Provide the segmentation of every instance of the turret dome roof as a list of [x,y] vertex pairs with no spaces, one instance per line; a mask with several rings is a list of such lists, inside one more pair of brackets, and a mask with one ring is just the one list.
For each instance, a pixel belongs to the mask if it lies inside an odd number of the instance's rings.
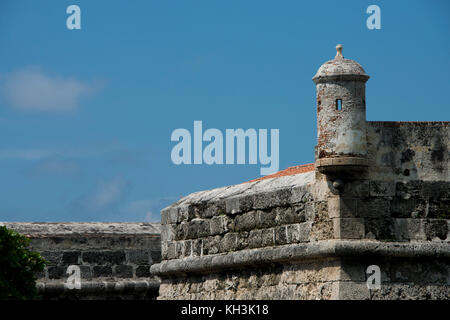
[[370,78],[365,72],[361,65],[354,60],[346,59],[342,56],[342,45],[336,45],[337,52],[336,57],[332,60],[325,62],[319,69],[316,74],[313,78],[313,81],[317,83],[322,82],[333,80],[357,80],[366,81]]

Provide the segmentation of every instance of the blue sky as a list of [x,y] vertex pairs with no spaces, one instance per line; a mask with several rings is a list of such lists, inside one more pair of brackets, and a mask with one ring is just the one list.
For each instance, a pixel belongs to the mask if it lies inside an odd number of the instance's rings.
[[[344,56],[359,62],[371,77],[367,84],[367,120],[450,121],[450,103],[446,96],[450,87],[450,5],[448,1],[236,1],[164,1],[160,0],[128,1],[0,0],[0,221],[159,221],[159,210],[191,192],[238,183],[259,177],[261,165],[174,165],[169,155],[175,143],[170,141],[171,132],[179,127],[193,130],[193,120],[202,120],[204,128],[216,128],[224,131],[228,128],[280,129],[280,170],[290,166],[313,162],[316,138],[315,88],[311,79],[321,64],[335,56],[335,44],[342,43]],[[66,8],[74,3],[81,8],[81,30],[68,30]],[[366,8],[374,3],[381,8],[381,30],[368,30]]]

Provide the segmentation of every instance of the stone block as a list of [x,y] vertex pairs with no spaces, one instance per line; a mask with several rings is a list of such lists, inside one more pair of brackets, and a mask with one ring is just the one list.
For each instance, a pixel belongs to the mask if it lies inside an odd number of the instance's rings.
[[201,214],[201,218],[209,218],[220,215],[224,215],[226,212],[226,205],[224,201],[217,201],[215,202],[208,202],[204,210]]
[[136,264],[152,264],[152,261],[151,256],[149,250],[127,250],[126,253],[127,257],[126,261],[129,263]]
[[327,219],[329,218],[328,201],[319,201],[321,202],[317,202],[314,207],[315,211],[317,211],[317,218],[315,213],[314,212],[314,217],[317,219]]
[[179,222],[178,219],[178,207],[176,206],[169,206],[171,207],[164,208],[161,212],[161,222],[163,225],[166,224],[175,224]]
[[375,218],[386,217],[390,217],[391,211],[390,204],[390,200],[386,198],[370,198],[368,199],[358,199],[357,203],[357,207],[358,217],[371,217]]
[[424,286],[424,285],[439,284],[449,284],[449,279],[448,266],[445,262],[433,261],[428,261],[425,263],[417,262],[419,263],[410,263],[410,261],[402,261],[401,260],[392,262],[390,270],[391,282],[396,283],[403,283],[408,284],[412,283]]
[[[178,240],[183,240],[187,238],[188,234],[189,222],[185,221],[182,222],[176,226],[174,233],[175,233],[175,239]],[[162,226],[162,229],[166,227],[164,226]]]
[[366,237],[367,239],[390,240],[395,240],[394,219],[387,217],[379,216],[381,217],[375,217],[364,218],[364,222]]
[[[60,282],[64,282],[70,275],[74,274],[74,272],[72,269],[70,273],[67,273],[69,266],[58,266],[56,271],[55,269],[51,270],[48,270],[49,279],[52,279],[52,276],[56,276],[58,277],[53,279],[59,279],[64,280]],[[89,278],[89,272],[90,266],[84,266],[84,268],[81,267],[83,266],[77,265],[80,269],[80,276],[83,277],[82,271],[83,272],[84,270],[84,275]]]
[[257,211],[256,223],[256,227],[259,228],[268,228],[272,227],[276,225],[276,211],[272,209],[273,210],[268,211],[264,211],[260,210]]
[[79,264],[79,260],[81,253],[80,251],[64,251],[62,254],[61,264],[66,265],[74,265]]
[[93,273],[92,272],[92,267],[88,266],[79,266],[80,268],[80,274],[82,279],[87,280],[92,280]]
[[150,266],[148,265],[141,265],[136,268],[135,273],[136,277],[140,278],[143,277],[151,277],[150,268]]
[[249,248],[257,248],[262,247],[262,230],[253,230],[249,232],[248,241]]
[[151,254],[151,259],[153,263],[157,263],[161,262],[161,250],[152,250],[150,256]]
[[[429,199],[429,208],[427,218],[445,219],[450,220],[450,199],[448,198],[442,198],[432,197],[430,198]],[[450,190],[450,185],[449,188]]]
[[426,239],[429,240],[444,240],[447,238],[448,230],[448,225],[447,220],[443,219],[426,219],[425,222],[425,231]]
[[342,197],[368,197],[369,195],[369,181],[367,180],[352,180],[354,181],[349,181],[344,183],[344,186],[342,191],[341,194]]
[[344,259],[340,261],[339,268],[339,279],[343,281],[347,281],[362,282],[366,281],[366,270],[368,265],[362,264],[360,261],[351,259]]
[[103,277],[112,277],[112,267],[110,266],[93,266],[92,270],[94,278]]
[[248,247],[248,236],[249,232],[243,231],[245,232],[240,232],[238,233],[237,242],[237,250],[241,250],[249,248]]
[[334,239],[360,239],[364,238],[365,234],[364,219],[360,218],[334,218],[333,221]]
[[188,228],[186,238],[189,239],[194,239],[209,236],[210,230],[209,219],[204,219],[196,218],[188,222]]
[[237,249],[237,245],[238,233],[229,233],[225,234],[221,243],[220,244],[220,252],[229,252],[234,251]]
[[184,241],[176,241],[175,244],[175,257],[176,259],[181,258],[183,257],[184,251]]
[[328,197],[328,213],[330,218],[352,218],[357,217],[357,198],[345,198],[337,196],[333,197]]
[[391,208],[392,214],[394,217],[403,218],[410,218],[415,209],[415,199],[411,198],[405,199],[399,197],[395,197],[391,202]]
[[332,283],[334,287],[331,299],[336,300],[366,300],[370,299],[370,291],[367,286],[366,282],[340,281]]
[[175,239],[177,230],[177,225],[175,224],[166,224],[161,226],[161,241],[164,242],[168,241],[172,241]]
[[166,242],[166,259],[168,260],[175,259],[176,257],[176,242],[174,241],[170,241]]
[[133,276],[133,267],[130,265],[116,265],[115,267],[114,265],[113,275],[118,278],[132,278]]
[[370,181],[369,186],[370,196],[373,197],[391,197],[395,196],[395,184],[391,181]]
[[228,231],[228,224],[230,220],[227,216],[223,215],[213,217],[210,221],[210,235],[217,235],[225,233]]
[[167,209],[163,209],[162,211],[161,209],[161,224],[164,225],[168,223],[169,219],[169,211]]
[[394,219],[394,232],[396,240],[404,241],[415,240],[426,240],[426,238],[423,220],[421,219],[402,218]]
[[192,255],[192,240],[187,240],[182,242],[184,242],[184,248],[183,255],[184,257],[188,257]]
[[305,222],[301,223],[293,224],[286,226],[287,230],[287,242],[289,243],[293,243],[308,242],[311,230],[311,222]]
[[202,256],[203,254],[203,240],[201,239],[197,239],[192,241],[192,255],[195,256]]
[[328,215],[328,201],[321,201],[315,203],[314,208],[315,212],[312,220],[307,220],[313,222],[312,227],[311,233],[310,237],[312,241],[330,239],[334,239],[333,224],[333,219],[330,219]]
[[61,263],[62,253],[63,252],[49,251],[43,251],[42,253],[41,251],[41,255],[47,262],[46,266],[47,265],[58,265]]
[[274,210],[276,215],[275,220],[276,225],[284,225],[299,222],[300,217],[296,213],[292,207],[279,207],[272,209]]
[[237,215],[234,220],[234,227],[236,231],[246,231],[250,230],[255,229],[257,222],[257,212],[255,211],[251,211],[240,215]]
[[306,188],[302,186],[298,187],[293,187],[291,190],[290,203],[294,204],[299,203],[305,203],[307,200],[306,193],[308,192]]
[[67,275],[66,273],[67,267],[55,266],[49,266],[47,269],[48,278],[52,280],[53,279],[64,279]]
[[188,204],[185,204],[178,207],[178,222],[189,221],[195,218],[195,213],[192,205]]
[[213,236],[203,239],[203,255],[216,254],[219,252],[219,246],[222,239],[222,237],[220,236]]
[[262,240],[262,246],[264,247],[269,246],[273,246],[275,243],[275,233],[274,228],[266,228],[268,229],[263,229],[261,230]]
[[282,274],[281,279],[284,283],[293,284],[318,283],[322,282],[335,281],[339,280],[339,262],[335,260],[318,260],[314,261],[307,261],[289,265],[285,267]]
[[190,209],[189,216],[192,217],[188,220],[190,221],[197,218],[205,218],[204,215],[208,205],[208,202],[206,201],[201,201],[197,202],[190,204]]
[[282,245],[287,244],[287,230],[286,226],[279,226],[274,228],[275,230],[275,245]]
[[252,210],[253,207],[254,197],[253,195],[239,196],[241,195],[237,196],[231,197],[225,200],[225,208],[226,214],[235,214]]
[[254,202],[253,207],[255,209],[268,209],[273,207],[286,206],[290,204],[291,192],[287,187],[286,189],[278,189],[278,190],[262,192],[255,194]]
[[167,242],[162,242],[161,245],[161,256],[162,260],[167,260],[168,244]]
[[305,215],[305,219],[306,221],[310,221],[314,220],[315,216],[315,205],[312,203],[309,203],[305,204],[305,210],[304,208]]
[[429,197],[433,197],[443,199],[450,199],[450,182],[446,181],[426,181],[428,182],[424,182],[422,193],[423,196]]
[[397,182],[395,185],[395,192],[396,196],[405,197],[406,194],[409,197],[418,197],[422,195],[422,193],[424,182],[415,180],[416,181],[401,182]]
[[91,264],[96,265],[111,265],[120,264],[125,262],[126,258],[125,252],[121,250],[105,250],[103,251],[88,251],[82,252],[82,259],[83,263]]

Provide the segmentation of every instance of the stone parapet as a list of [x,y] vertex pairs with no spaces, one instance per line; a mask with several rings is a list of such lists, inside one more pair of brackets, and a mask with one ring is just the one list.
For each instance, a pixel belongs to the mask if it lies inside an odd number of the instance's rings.
[[[159,279],[150,273],[150,266],[161,261],[160,224],[154,223],[102,223],[98,222],[88,223],[29,223],[19,222],[17,223],[0,223],[5,226],[27,236],[30,240],[30,249],[37,251],[47,261],[44,271],[37,275],[37,284],[39,292],[44,299],[58,299],[62,298],[85,299],[105,299],[109,298],[120,299],[155,299],[158,291]],[[73,265],[79,267],[81,288],[69,290],[66,283],[69,277],[68,267]]]
[[258,181],[235,186],[239,192],[233,192],[233,187],[214,190],[202,196],[197,194],[195,199],[183,199],[162,211],[162,224],[161,228],[162,244],[162,260],[168,260],[180,258],[238,251],[244,249],[303,242],[309,241],[314,233],[313,223],[315,214],[310,184],[314,177],[313,171],[288,177],[283,177]]

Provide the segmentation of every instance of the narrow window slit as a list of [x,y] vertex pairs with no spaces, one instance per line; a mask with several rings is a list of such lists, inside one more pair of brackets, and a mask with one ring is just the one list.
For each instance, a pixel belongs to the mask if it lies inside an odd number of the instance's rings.
[[341,111],[342,109],[342,99],[337,99],[336,102],[336,110]]

